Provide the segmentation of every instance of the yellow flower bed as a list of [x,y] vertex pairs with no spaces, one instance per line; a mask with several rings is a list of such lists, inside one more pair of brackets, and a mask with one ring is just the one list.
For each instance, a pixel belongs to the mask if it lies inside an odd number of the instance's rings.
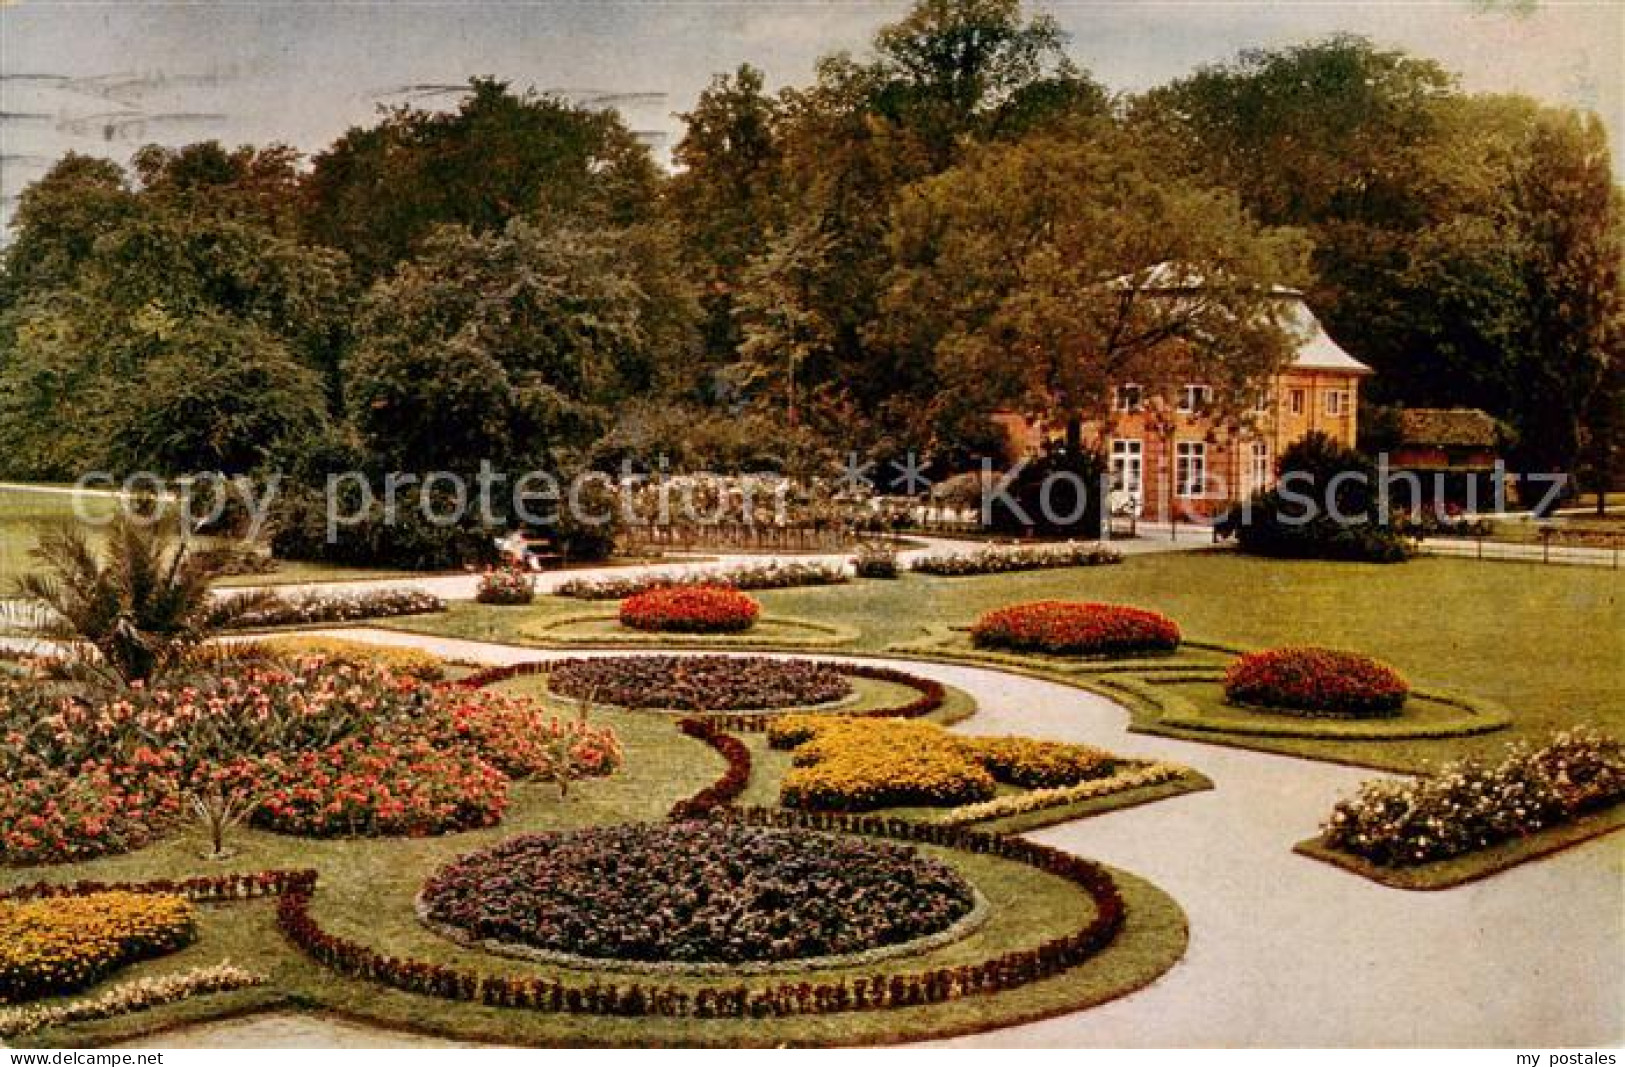
[[92,984],[122,966],[174,952],[190,943],[196,936],[194,908],[181,897],[161,894],[106,892],[87,895],[23,901],[0,901],[0,1003],[11,1003],[73,992]]
[[431,682],[444,678],[444,661],[433,654],[414,648],[377,645],[338,638],[293,636],[274,638],[256,642],[256,646],[274,658],[281,660],[317,657],[361,667],[378,666],[395,673]]
[[1037,740],[1014,736],[962,738],[962,743],[999,781],[1019,786],[1045,788],[1069,785],[1110,774],[1119,760],[1111,752],[1091,746]]
[[820,721],[810,738],[794,748],[793,765],[781,784],[781,801],[785,806],[803,809],[857,811],[897,805],[955,805],[992,797],[996,789],[993,777],[974,760],[969,760],[955,739],[935,725],[896,720],[829,717]]
[[771,725],[768,741],[776,748],[793,748],[792,767],[781,784],[781,801],[786,807],[853,811],[903,805],[958,806],[993,798],[998,782],[1021,786],[1063,787],[1111,774],[1119,761],[1110,753],[1093,747],[1013,737],[960,737],[932,723],[906,720],[791,714]]

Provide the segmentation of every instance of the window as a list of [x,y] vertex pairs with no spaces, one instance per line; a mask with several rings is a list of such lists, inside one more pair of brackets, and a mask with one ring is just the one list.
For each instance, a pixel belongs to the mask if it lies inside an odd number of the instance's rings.
[[1270,390],[1260,390],[1256,396],[1253,409],[1257,413],[1265,413],[1269,411],[1271,406],[1271,401]]
[[1120,491],[1137,500],[1142,491],[1143,457],[1142,441],[1135,439],[1114,439],[1111,443],[1111,486],[1114,491]]
[[1205,495],[1206,477],[1206,461],[1205,444],[1201,442],[1179,442],[1176,446],[1176,492],[1181,497],[1199,497]]
[[1306,397],[1305,390],[1301,388],[1294,388],[1289,391],[1289,409],[1292,415],[1303,415],[1306,405]]
[[1142,388],[1137,384],[1126,384],[1117,386],[1115,404],[1117,412],[1130,413],[1141,411],[1142,402]]
[[1348,410],[1348,395],[1346,391],[1334,390],[1325,393],[1325,411],[1328,416],[1341,416]]
[[1182,413],[1202,413],[1207,408],[1211,395],[1211,389],[1205,385],[1187,384],[1182,387],[1178,403],[1178,411]]
[[1251,443],[1249,458],[1249,486],[1255,490],[1262,489],[1269,484],[1272,472],[1267,441],[1256,440]]

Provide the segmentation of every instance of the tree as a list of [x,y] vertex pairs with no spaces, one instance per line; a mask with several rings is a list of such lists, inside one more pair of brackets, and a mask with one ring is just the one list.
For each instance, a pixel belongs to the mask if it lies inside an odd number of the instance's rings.
[[770,232],[782,222],[776,186],[783,157],[777,131],[779,104],[764,92],[762,72],[746,64],[731,75],[718,75],[700,96],[693,110],[681,116],[686,131],[673,150],[673,160],[679,169],[668,186],[667,202],[681,233],[689,261],[703,283],[706,347],[713,363],[732,359],[740,339],[734,318],[733,297],[745,265],[765,248]]
[[591,233],[566,225],[543,228],[516,219],[500,233],[480,235],[445,227],[427,240],[422,254],[375,287],[362,307],[358,346],[348,368],[352,418],[379,466],[387,469],[472,471],[483,458],[497,465],[550,465],[553,449],[585,447],[603,416],[605,405],[647,385],[661,355],[650,348],[651,325],[683,312],[653,307],[638,274],[649,265],[632,262],[631,251],[641,247],[616,233]]
[[433,112],[404,108],[388,111],[376,126],[352,129],[316,158],[305,182],[307,234],[316,242],[348,252],[363,280],[380,278],[413,253],[438,225],[459,225],[477,234],[500,231],[510,220],[552,213],[577,216],[607,225],[625,226],[651,217],[659,175],[648,152],[614,112],[577,107],[550,96],[514,93],[505,82],[474,78],[462,103],[454,112]]
[[1368,458],[1316,430],[1286,449],[1279,458],[1279,480],[1276,487],[1256,493],[1239,515],[1226,518],[1226,525],[1233,529],[1242,550],[1251,554],[1284,558],[1313,558],[1384,563],[1402,562],[1410,555],[1403,539],[1393,526],[1383,521],[1376,468]]
[[43,569],[23,575],[17,582],[19,593],[44,605],[53,617],[45,636],[87,644],[96,654],[81,663],[104,680],[128,683],[154,679],[185,663],[202,643],[237,618],[263,608],[269,594],[246,593],[218,602],[212,595],[211,582],[223,572],[226,557],[220,553],[198,552],[162,532],[155,524],[141,522],[123,515],[108,529],[105,549],[98,549],[83,526],[67,526],[44,535],[31,553]]
[[69,152],[43,176],[22,191],[12,223],[12,241],[5,249],[0,277],[0,316],[30,295],[69,284],[94,251],[97,239],[119,225],[137,211],[137,202],[123,170],[116,163]]
[[1132,141],[1103,126],[1089,136],[1047,134],[971,153],[961,166],[906,190],[895,215],[892,242],[897,266],[888,278],[885,325],[871,336],[935,368],[945,390],[977,397],[985,410],[1009,405],[1067,426],[1074,447],[1084,419],[1109,424],[1108,385],[1121,380],[1210,382],[1218,410],[1250,403],[1260,379],[1288,359],[1291,339],[1273,288],[1301,278],[1305,249],[1297,233],[1262,228],[1246,216],[1233,195],[1167,176]]
[[117,406],[114,425],[106,429],[115,469],[244,474],[275,468],[329,431],[327,408],[320,377],[293,357],[285,345],[263,330],[217,316],[201,316],[188,321],[163,337],[161,348],[143,367],[144,388],[126,395]]
[[1517,423],[1524,469],[1532,471],[1571,471],[1579,457],[1584,414],[1608,367],[1607,355],[1625,299],[1620,266],[1625,260],[1625,227],[1622,223],[1622,197],[1613,180],[1605,132],[1595,115],[1583,119],[1571,112],[1544,115],[1532,131],[1528,156],[1512,190],[1529,253],[1525,264],[1524,287],[1529,296],[1527,349],[1530,356],[1519,375],[1523,417]]

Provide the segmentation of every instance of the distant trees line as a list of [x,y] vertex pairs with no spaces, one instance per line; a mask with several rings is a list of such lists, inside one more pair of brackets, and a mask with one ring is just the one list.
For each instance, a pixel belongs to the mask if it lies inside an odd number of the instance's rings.
[[[473,471],[479,462],[565,471],[665,452],[678,467],[807,470],[851,449],[879,458],[914,449],[945,470],[1000,448],[987,414],[1000,405],[1076,421],[1104,402],[1105,382],[1137,366],[1178,364],[1216,383],[1215,410],[1251,402],[1253,384],[1288,356],[1287,338],[1260,313],[1268,284],[1298,284],[1340,344],[1377,369],[1372,402],[1485,408],[1516,431],[1515,466],[1584,471],[1598,482],[1616,468],[1622,396],[1621,195],[1597,119],[1520,97],[1465,94],[1438,64],[1346,37],[1251,53],[1137,96],[1114,96],[1069,60],[1057,24],[1008,0],[922,0],[860,56],[827,56],[811,83],[770,93],[752,65],[717,77],[688,114],[667,175],[617,117],[477,78],[455,111],[389,110],[304,162],[286,146],[146,148],[128,166],[70,154],[22,194],[0,276],[0,467],[8,478],[69,479],[88,469],[289,473],[309,483],[336,469]],[[1215,284],[1199,303],[1133,300],[1132,282],[1164,260],[1190,264]]]

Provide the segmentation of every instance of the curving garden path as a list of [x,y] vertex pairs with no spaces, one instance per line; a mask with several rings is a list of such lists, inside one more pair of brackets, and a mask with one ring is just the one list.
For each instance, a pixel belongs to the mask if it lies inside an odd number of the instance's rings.
[[[1373,772],[1237,749],[1127,733],[1128,712],[1107,699],[1069,687],[978,667],[898,661],[895,665],[967,690],[983,709],[957,729],[975,733],[1011,733],[1103,745],[1125,755],[1171,759],[1194,766],[1212,778],[1216,789],[1037,831],[1033,838],[1145,876],[1172,895],[1190,916],[1189,954],[1173,970],[1141,992],[1084,1012],[948,1043],[999,1046],[1614,1046],[1625,1037],[1625,842],[1617,834],[1458,889],[1426,894],[1386,888],[1290,852],[1293,843],[1311,835],[1331,803]],[[210,1024],[156,1037],[152,1045],[353,1046],[368,1043],[440,1044],[317,1017],[282,1015]],[[317,632],[427,650],[458,659],[491,664],[615,652],[553,652],[363,628]]]

